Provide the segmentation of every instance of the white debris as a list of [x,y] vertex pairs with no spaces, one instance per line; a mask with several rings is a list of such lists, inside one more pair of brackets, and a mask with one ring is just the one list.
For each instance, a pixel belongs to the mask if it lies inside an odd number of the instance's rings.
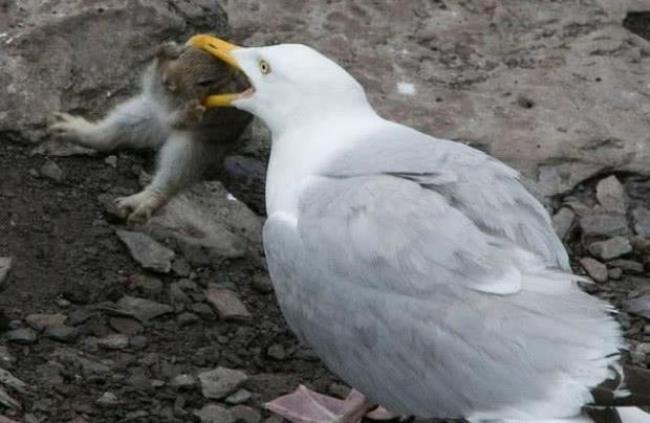
[[414,84],[413,83],[405,82],[399,82],[397,85],[397,89],[400,94],[405,95],[411,96],[415,95],[417,91]]
[[238,201],[238,200],[235,196],[230,193],[228,193],[227,196],[227,200],[232,201]]

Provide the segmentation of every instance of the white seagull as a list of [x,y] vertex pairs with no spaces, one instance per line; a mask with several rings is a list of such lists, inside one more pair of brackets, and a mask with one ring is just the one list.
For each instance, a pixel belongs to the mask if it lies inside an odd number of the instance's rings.
[[[187,44],[205,50],[246,74],[252,87],[243,93],[214,95],[204,100],[207,107],[233,106],[259,116],[272,131],[272,149],[266,183],[267,218],[263,234],[266,257],[280,307],[292,331],[318,354],[328,368],[356,390],[343,402],[301,388],[266,405],[293,422],[356,422],[376,405],[399,415],[488,421],[591,422],[582,410],[586,404],[630,405],[631,399],[648,400],[618,379],[612,380],[623,343],[620,327],[611,316],[612,307],[582,291],[576,283],[579,277],[571,273],[567,252],[553,230],[547,212],[522,184],[519,173],[496,159],[463,144],[426,135],[411,128],[383,119],[373,110],[361,85],[340,66],[308,46],[293,44],[244,48],[207,35],[196,35]],[[624,420],[650,421],[638,408],[600,410],[597,414],[622,415]]]

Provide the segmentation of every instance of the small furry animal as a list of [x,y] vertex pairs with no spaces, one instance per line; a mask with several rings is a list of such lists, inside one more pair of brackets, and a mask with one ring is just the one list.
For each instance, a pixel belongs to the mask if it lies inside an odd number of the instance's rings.
[[158,47],[155,59],[143,75],[141,93],[114,108],[104,119],[94,122],[65,113],[55,113],[48,132],[57,138],[96,150],[106,152],[121,148],[159,148],[158,166],[152,182],[139,193],[115,199],[117,207],[128,214],[129,223],[142,223],[177,193],[198,179],[210,164],[221,162],[225,154],[233,147],[252,117],[247,113],[234,110],[218,109],[206,111],[199,101],[209,95],[231,89],[244,83],[229,67],[202,50],[169,42]]

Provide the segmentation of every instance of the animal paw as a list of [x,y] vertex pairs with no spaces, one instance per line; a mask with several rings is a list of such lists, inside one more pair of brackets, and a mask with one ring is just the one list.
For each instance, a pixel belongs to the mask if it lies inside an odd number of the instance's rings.
[[199,100],[193,99],[184,104],[179,110],[176,117],[172,123],[172,127],[176,129],[185,129],[200,122],[202,119],[207,109]]
[[127,223],[134,224],[139,224],[146,223],[157,209],[161,207],[164,202],[161,196],[160,196],[146,190],[139,193],[126,197],[120,197],[114,200],[118,209],[127,211],[128,215]]
[[93,129],[93,124],[82,117],[71,115],[67,113],[57,112],[52,115],[52,122],[48,127],[48,133],[57,138],[69,141],[77,141],[85,137]]

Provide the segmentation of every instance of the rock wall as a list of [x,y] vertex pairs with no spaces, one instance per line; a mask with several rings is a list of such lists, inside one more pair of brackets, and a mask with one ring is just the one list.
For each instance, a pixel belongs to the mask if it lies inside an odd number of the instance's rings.
[[623,22],[629,11],[650,11],[650,2],[642,0],[535,1],[531,0],[405,1],[280,0],[264,2],[253,0],[222,1],[229,14],[235,40],[250,46],[290,41],[310,44],[348,68],[366,86],[372,102],[383,116],[415,127],[436,136],[464,141],[488,151],[540,182],[542,192],[549,196],[571,190],[579,182],[605,171],[626,171],[649,175],[650,168],[650,42],[625,28]]
[[24,0],[5,0],[0,3],[0,85],[2,92],[0,99],[0,139],[8,138],[20,141],[38,141],[43,138],[47,115],[53,111],[62,110],[89,115],[99,115],[137,89],[142,70],[151,59],[154,49],[164,40],[182,40],[196,32],[207,31],[228,36],[227,16],[215,0]]

